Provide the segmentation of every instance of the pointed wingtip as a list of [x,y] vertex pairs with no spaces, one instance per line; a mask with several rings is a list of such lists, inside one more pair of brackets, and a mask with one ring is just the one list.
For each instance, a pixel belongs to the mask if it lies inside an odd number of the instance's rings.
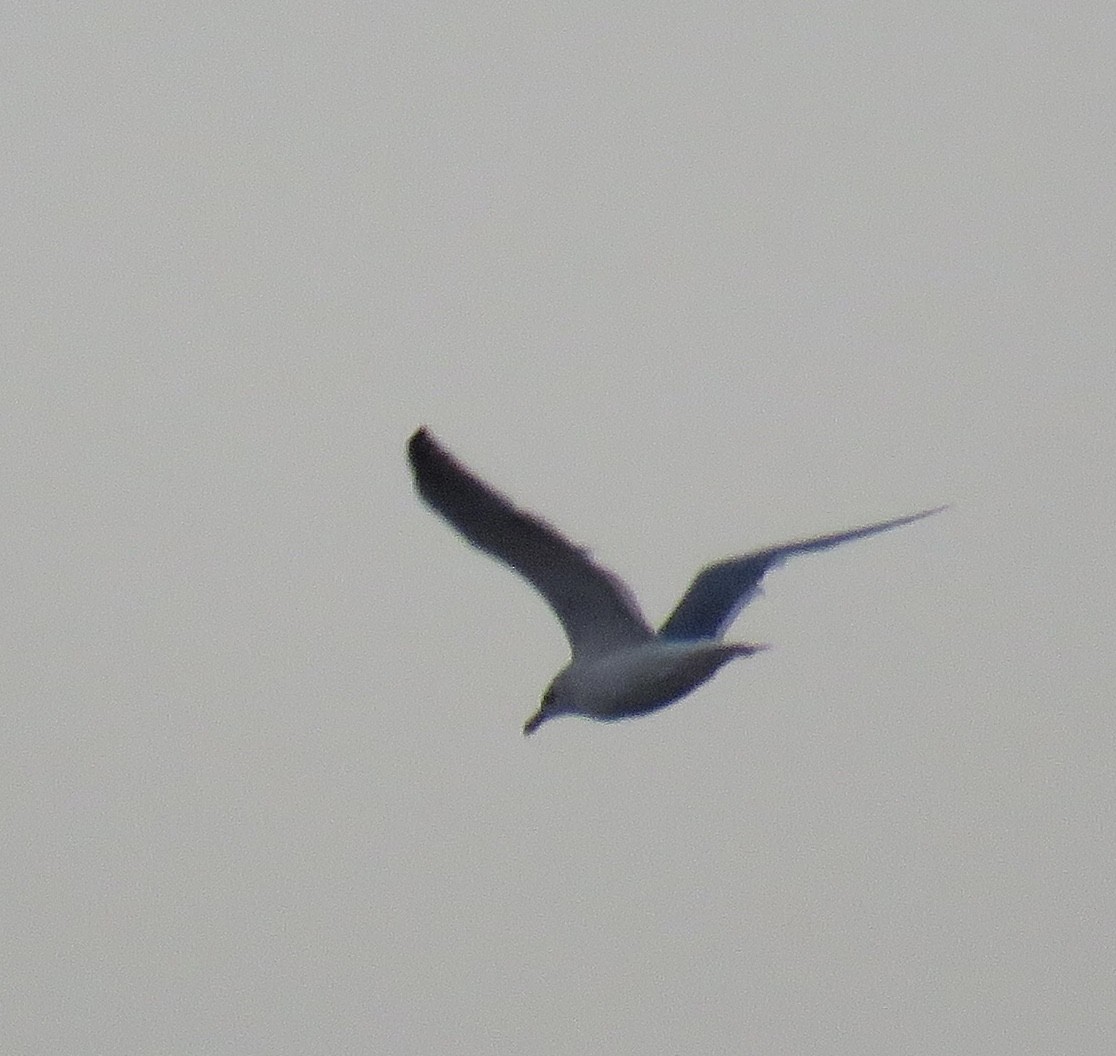
[[899,520],[896,526],[913,523],[945,511],[952,508],[952,504],[942,504],[937,506],[919,511]]
[[943,504],[930,508],[924,509],[908,515],[894,519],[888,522],[883,522],[878,526],[883,530],[893,527],[897,527],[912,523],[944,511],[951,508],[951,504]]
[[438,443],[426,426],[422,424],[410,437],[407,443],[407,458],[418,480],[440,463],[452,462],[451,458]]

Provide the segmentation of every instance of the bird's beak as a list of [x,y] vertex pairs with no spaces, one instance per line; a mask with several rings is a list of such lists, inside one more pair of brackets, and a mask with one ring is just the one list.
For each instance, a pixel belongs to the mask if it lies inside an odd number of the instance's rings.
[[542,723],[547,718],[541,709],[528,719],[523,728],[523,732],[525,736],[533,733]]

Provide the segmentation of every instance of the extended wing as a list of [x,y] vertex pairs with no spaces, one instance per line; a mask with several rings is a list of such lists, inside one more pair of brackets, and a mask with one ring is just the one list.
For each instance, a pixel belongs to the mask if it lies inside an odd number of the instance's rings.
[[510,501],[483,482],[443,449],[424,427],[419,429],[409,440],[408,453],[417,489],[424,500],[456,529],[469,543],[503,562],[522,575],[544,597],[559,618],[575,655],[601,653],[652,639],[653,635],[626,586],[616,576],[593,562],[585,551],[573,545],[545,522],[515,507]]
[[937,507],[906,516],[824,536],[787,543],[712,564],[702,569],[658,632],[660,638],[674,640],[716,639],[722,635],[742,608],[754,597],[765,573],[791,556],[821,550],[910,523],[940,511],[946,507]]

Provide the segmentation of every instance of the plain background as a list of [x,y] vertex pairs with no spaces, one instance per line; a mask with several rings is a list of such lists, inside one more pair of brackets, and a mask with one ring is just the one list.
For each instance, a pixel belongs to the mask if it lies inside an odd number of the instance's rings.
[[[23,6],[4,15],[2,384],[0,388],[3,764],[0,1048],[12,1054],[592,1053],[1089,1054],[1111,1051],[1116,1034],[1113,862],[1116,382],[1112,3],[713,3],[108,3]],[[682,704],[635,723],[552,722],[526,742],[519,729],[566,653],[558,625],[524,583],[464,545],[414,498],[402,452],[418,423],[521,503],[544,514],[631,582],[654,620],[666,613],[698,565],[726,553],[951,502],[939,518],[785,566],[732,631],[776,648],[731,668]]]

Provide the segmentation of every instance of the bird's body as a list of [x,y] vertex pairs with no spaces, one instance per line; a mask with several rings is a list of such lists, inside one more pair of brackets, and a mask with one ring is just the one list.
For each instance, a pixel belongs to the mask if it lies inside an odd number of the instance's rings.
[[532,733],[543,721],[560,714],[580,714],[606,721],[643,714],[673,703],[712,677],[722,665],[739,656],[751,655],[767,647],[750,643],[725,643],[719,639],[740,609],[754,596],[766,571],[794,554],[824,549],[924,518],[942,507],[833,534],[783,544],[711,564],[699,572],[686,593],[657,633],[647,624],[626,586],[546,523],[516,507],[450,456],[423,428],[410,437],[408,452],[418,491],[425,501],[471,543],[517,570],[543,595],[561,622],[571,646],[571,662],[554,678],[537,712],[526,722],[524,733]]
[[595,657],[572,660],[553,680],[542,709],[528,722],[526,732],[531,733],[544,719],[564,712],[586,714],[602,720],[614,720],[644,714],[671,704],[709,679],[726,663],[739,656],[750,655],[766,647],[761,645],[704,640],[689,642],[665,641],[657,638]]

